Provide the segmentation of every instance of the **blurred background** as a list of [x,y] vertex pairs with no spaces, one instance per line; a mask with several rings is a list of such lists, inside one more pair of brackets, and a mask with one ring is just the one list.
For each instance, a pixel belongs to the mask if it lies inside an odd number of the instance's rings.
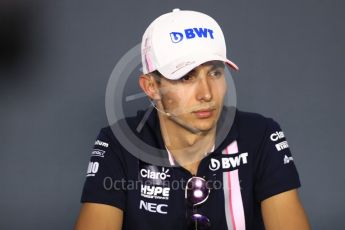
[[[221,26],[227,40],[228,56],[240,67],[240,71],[233,74],[236,85],[239,109],[260,113],[273,118],[280,123],[289,141],[302,182],[300,195],[314,229],[345,229],[343,218],[345,211],[345,156],[342,148],[345,124],[343,120],[345,95],[344,90],[345,42],[345,2],[340,0],[322,1],[309,0],[221,1],[197,0],[96,1],[84,0],[36,1],[0,0],[0,225],[0,229],[72,229],[80,208],[79,200],[93,143],[101,127],[108,125],[105,110],[105,91],[108,80],[115,65],[125,53],[140,42],[142,34],[151,21],[158,16],[175,8],[188,9],[204,12],[216,19]],[[133,84],[138,81],[134,77]]]

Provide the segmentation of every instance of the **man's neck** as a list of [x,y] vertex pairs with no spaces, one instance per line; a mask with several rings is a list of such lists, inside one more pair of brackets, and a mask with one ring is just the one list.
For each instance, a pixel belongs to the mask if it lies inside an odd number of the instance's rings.
[[186,168],[194,174],[195,173],[200,161],[207,153],[211,151],[215,143],[216,127],[206,132],[199,132],[195,133],[188,129],[177,124],[168,117],[161,114],[159,114],[159,119],[161,130],[162,136],[166,147],[170,152],[175,160],[182,166]]

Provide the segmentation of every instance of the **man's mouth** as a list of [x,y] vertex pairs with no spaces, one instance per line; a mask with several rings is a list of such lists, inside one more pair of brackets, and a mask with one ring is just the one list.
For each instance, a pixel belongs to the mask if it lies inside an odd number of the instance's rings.
[[216,108],[208,108],[206,109],[200,109],[192,112],[199,118],[208,118],[212,116],[215,109]]

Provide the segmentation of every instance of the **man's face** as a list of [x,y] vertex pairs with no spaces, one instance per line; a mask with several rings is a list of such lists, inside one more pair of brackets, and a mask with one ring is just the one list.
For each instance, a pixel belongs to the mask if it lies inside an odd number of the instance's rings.
[[163,77],[159,86],[159,91],[161,96],[161,100],[164,110],[180,120],[187,125],[195,129],[195,128],[203,132],[206,132],[214,128],[220,115],[223,104],[224,97],[226,93],[227,87],[224,70],[224,66],[223,62],[215,61],[211,61],[203,64],[195,68],[179,80],[169,80]]

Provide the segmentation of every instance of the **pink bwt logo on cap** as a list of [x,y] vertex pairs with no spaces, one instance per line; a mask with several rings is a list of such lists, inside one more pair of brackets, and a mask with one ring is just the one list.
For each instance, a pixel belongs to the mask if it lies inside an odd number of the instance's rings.
[[192,39],[197,37],[202,38],[207,38],[214,39],[213,34],[213,30],[206,28],[189,28],[184,30],[184,33],[178,32],[172,32],[170,33],[171,41],[174,43],[178,43],[182,41],[184,37],[187,39]]

